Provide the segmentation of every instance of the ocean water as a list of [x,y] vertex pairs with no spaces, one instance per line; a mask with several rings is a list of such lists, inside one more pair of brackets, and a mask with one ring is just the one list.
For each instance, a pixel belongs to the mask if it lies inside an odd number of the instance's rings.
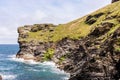
[[18,45],[0,45],[0,75],[2,76],[3,80],[67,80],[69,76],[69,74],[65,73],[66,72],[60,70],[56,68],[55,64],[53,62],[49,62],[39,63],[32,61],[25,61],[21,59],[17,59],[16,60],[15,55],[19,49]]

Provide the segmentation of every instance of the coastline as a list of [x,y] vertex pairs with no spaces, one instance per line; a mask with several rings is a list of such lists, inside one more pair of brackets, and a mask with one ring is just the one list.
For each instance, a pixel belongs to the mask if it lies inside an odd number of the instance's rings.
[[101,80],[108,79],[114,79],[118,80],[120,77],[119,73],[120,73],[119,69],[120,65],[120,55],[119,57],[120,49],[120,42],[119,44],[120,38],[120,15],[117,14],[119,10],[120,1],[107,5],[107,6],[92,13],[81,18],[66,24],[55,25],[51,24],[41,24],[27,25],[18,28],[19,38],[18,36],[18,41],[20,49],[16,55],[17,58],[30,59],[37,62],[52,61],[57,65],[59,69],[63,70],[66,72],[70,73],[70,77],[69,80],[90,80],[97,79]]
[[60,69],[58,65],[55,64],[55,62],[51,61],[37,62],[31,59],[32,60],[25,60],[22,58],[17,58],[16,55],[11,55],[13,56],[9,56],[9,59],[13,61],[27,64],[32,65],[42,65],[48,67],[50,67],[52,72],[58,74],[66,74],[67,76],[66,75],[65,80],[68,80],[70,76],[70,73],[65,72],[65,71]]

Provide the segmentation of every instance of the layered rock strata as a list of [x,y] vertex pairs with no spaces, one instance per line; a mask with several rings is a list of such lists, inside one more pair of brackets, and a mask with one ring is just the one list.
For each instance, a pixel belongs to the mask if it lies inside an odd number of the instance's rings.
[[[49,24],[43,24],[27,25],[18,29],[19,36],[18,40],[19,46],[20,44],[20,49],[16,56],[18,57],[16,58],[22,58],[26,60],[33,60],[42,62],[45,61],[54,61],[59,68],[65,71],[70,73],[70,79],[68,80],[119,80],[120,78],[120,17],[119,12],[117,12],[113,14],[114,11],[110,11],[106,13],[102,12],[92,15],[85,16],[84,24],[89,25],[91,28],[89,34],[83,37],[76,38],[72,38],[68,36],[66,36],[63,38],[57,41],[53,41],[50,39],[54,36],[50,34],[54,34],[56,33],[52,33],[56,30],[57,25]],[[114,5],[120,5],[119,2],[118,2],[111,4]],[[116,6],[113,10],[117,10]],[[70,25],[70,29],[72,28]],[[77,23],[80,22],[79,20]],[[41,34],[44,33],[45,31],[45,34]],[[75,26],[74,22],[73,23]],[[92,25],[93,27],[90,26]],[[63,34],[58,34],[61,35]]]

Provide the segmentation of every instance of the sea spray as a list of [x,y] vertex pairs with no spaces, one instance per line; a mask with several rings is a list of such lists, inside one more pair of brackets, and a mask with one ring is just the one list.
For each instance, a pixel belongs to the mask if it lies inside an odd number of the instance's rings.
[[13,80],[18,76],[16,75],[4,74],[0,74],[3,80]]
[[[36,69],[36,67],[32,68],[34,67],[28,67],[28,65],[26,69],[29,71],[39,72],[42,71],[40,72],[45,72],[50,71],[51,73],[58,74],[59,76],[59,74],[63,75],[67,75],[61,79],[65,80],[69,80],[68,79],[70,76],[70,74],[65,72],[62,70],[58,69],[58,68],[54,62],[50,61],[46,61],[41,63],[42,62],[36,62],[33,60],[25,60],[21,58],[16,58],[16,55],[11,55],[7,57],[9,58],[9,60],[22,63],[34,66],[37,65],[37,67],[40,67],[39,68]],[[44,68],[42,70],[38,69],[41,67],[42,68]],[[49,69],[49,70],[48,71],[48,69]]]

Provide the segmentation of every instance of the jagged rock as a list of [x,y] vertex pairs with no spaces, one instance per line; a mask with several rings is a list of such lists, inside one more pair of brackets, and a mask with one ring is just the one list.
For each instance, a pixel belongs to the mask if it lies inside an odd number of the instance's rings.
[[[44,61],[46,55],[44,54],[47,54],[48,60],[50,60],[54,61],[59,68],[65,71],[70,73],[70,79],[68,80],[119,80],[120,78],[120,34],[119,17],[120,16],[111,14],[113,12],[108,11],[108,8],[104,10],[109,12],[105,13],[96,11],[100,13],[92,14],[90,15],[81,19],[77,22],[73,22],[72,27],[71,24],[72,22],[68,24],[65,24],[65,30],[67,26],[70,26],[71,30],[74,26],[76,27],[76,23],[78,27],[79,27],[77,23],[82,22],[87,23],[84,25],[90,25],[86,27],[91,27],[92,24],[92,28],[90,32],[90,33],[85,36],[80,38],[74,39],[65,34],[65,37],[64,37],[57,41],[56,42],[52,41],[40,41],[35,39],[31,39],[30,37],[29,41],[23,40],[21,40],[21,38],[24,39],[30,36],[26,34],[29,33],[27,32],[34,33],[39,31],[44,32],[49,32],[47,33],[48,35],[51,31],[51,34],[46,36],[50,39],[55,29],[53,28],[56,26],[49,24],[37,24],[33,25],[30,27],[28,26],[22,27],[18,29],[19,35],[19,39],[20,49],[17,55],[18,58],[31,59],[42,62]],[[99,17],[100,19],[101,23],[97,22],[97,20]],[[42,35],[43,38],[44,36],[44,34],[39,34],[38,36]],[[101,17],[106,17],[102,20],[101,22]],[[52,51],[47,51],[50,49],[54,50],[54,52]],[[62,26],[62,29],[59,30],[62,30],[63,28],[62,24],[58,27]],[[77,27],[76,31],[80,30]],[[55,35],[57,32],[54,33]],[[52,55],[49,54],[53,53],[52,54]]]
[[55,50],[55,52],[52,58],[51,58],[55,63],[59,65],[59,68],[64,70],[67,72],[71,73],[70,79],[68,80],[97,80],[116,80],[120,79],[120,75],[118,74],[120,73],[119,69],[120,65],[119,66],[120,61],[119,52],[117,55],[117,52],[113,49],[115,49],[114,46],[117,45],[116,40],[119,39],[120,35],[120,28],[119,28],[112,34],[108,37],[106,41],[102,42],[102,39],[97,39],[102,35],[103,35],[109,31],[115,25],[113,24],[114,23],[104,22],[98,25],[100,27],[96,27],[87,37],[80,39],[76,39],[65,38],[55,43],[51,42],[45,43],[47,42],[41,42],[37,43],[34,41],[28,42],[30,43],[22,42],[20,44],[20,50],[17,55],[18,58],[31,59],[32,59],[36,61],[43,61],[44,54],[47,50],[47,49],[51,48]]
[[87,17],[85,22],[88,24],[92,24],[96,22],[96,18],[94,18],[94,17],[90,15],[90,16]]
[[50,30],[50,31],[54,29],[50,29],[55,27],[55,25],[51,24],[34,24],[32,28],[31,27],[31,32],[36,32],[42,30],[46,30],[44,29],[49,30]]
[[104,34],[111,29],[114,25],[113,23],[105,22],[101,24],[100,27],[96,27],[92,33],[90,33],[90,35],[99,36]]
[[99,14],[91,15],[90,15],[86,18],[85,23],[89,24],[89,25],[93,24],[98,20],[95,18],[98,18],[104,14],[105,13],[97,13]]

